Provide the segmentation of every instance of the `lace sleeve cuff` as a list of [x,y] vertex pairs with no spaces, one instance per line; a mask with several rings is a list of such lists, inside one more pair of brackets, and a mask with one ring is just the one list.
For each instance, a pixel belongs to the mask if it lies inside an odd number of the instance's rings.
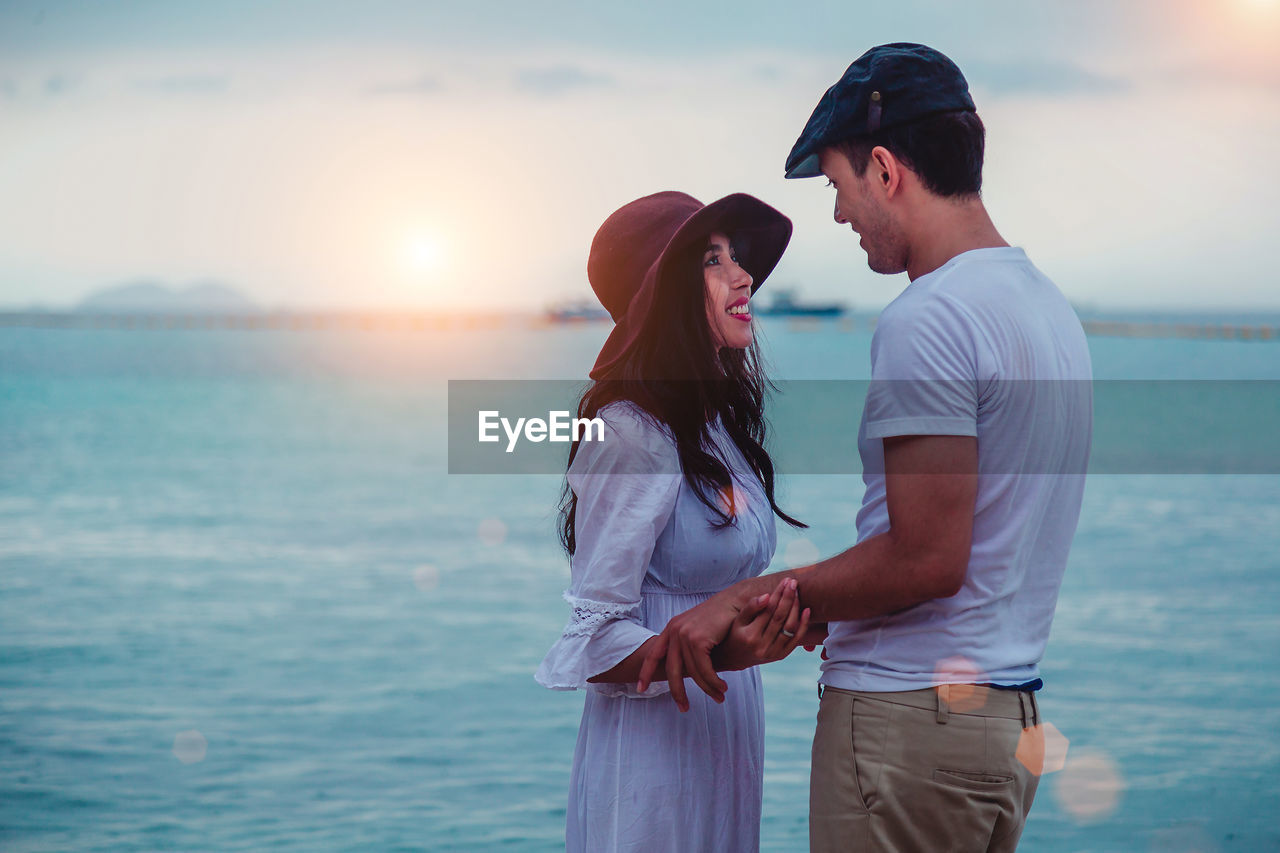
[[642,693],[636,691],[634,683],[589,683],[586,679],[610,669],[626,658],[655,633],[639,623],[640,603],[601,602],[576,597],[566,592],[563,597],[572,606],[572,614],[560,638],[546,655],[535,676],[536,680],[546,687],[557,690],[589,689],[606,695],[633,698],[646,698],[666,694],[668,690],[665,682],[657,682]]

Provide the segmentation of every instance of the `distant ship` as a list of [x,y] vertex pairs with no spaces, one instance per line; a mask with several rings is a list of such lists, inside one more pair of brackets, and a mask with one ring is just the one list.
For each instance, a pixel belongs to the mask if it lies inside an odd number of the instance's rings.
[[545,317],[548,321],[556,323],[576,323],[602,321],[609,320],[611,316],[602,307],[591,301],[583,299],[562,302],[549,306],[545,312]]
[[774,289],[771,304],[754,309],[753,313],[763,316],[816,317],[837,317],[846,313],[847,307],[839,303],[805,303],[797,300],[794,290],[784,288]]

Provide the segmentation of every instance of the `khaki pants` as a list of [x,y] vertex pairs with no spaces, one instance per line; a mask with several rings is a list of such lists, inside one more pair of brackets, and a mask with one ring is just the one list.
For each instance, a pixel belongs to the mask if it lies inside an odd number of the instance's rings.
[[810,801],[810,851],[891,851],[895,853],[942,853],[946,851],[1014,851],[1036,792],[1044,742],[1034,693],[991,689],[974,685],[944,685],[936,688],[896,693],[853,692],[827,687],[822,691],[813,748]]

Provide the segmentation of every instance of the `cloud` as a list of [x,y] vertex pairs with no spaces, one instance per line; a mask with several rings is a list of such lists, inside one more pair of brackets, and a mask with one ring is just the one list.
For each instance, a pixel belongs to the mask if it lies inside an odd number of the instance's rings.
[[615,80],[607,75],[587,71],[577,66],[569,65],[556,65],[539,68],[527,68],[516,72],[514,83],[517,89],[534,94],[546,96],[558,96],[573,90],[615,85]]
[[170,75],[156,78],[140,80],[134,83],[133,88],[140,91],[158,94],[182,96],[191,95],[206,95],[221,94],[229,88],[230,80],[226,75],[206,74],[188,74],[184,75]]
[[81,76],[61,72],[49,74],[42,79],[29,79],[21,80],[11,77],[0,79],[0,99],[13,100],[36,98],[54,99],[66,96],[81,88]]
[[431,75],[424,75],[415,79],[374,84],[365,88],[365,93],[372,95],[425,95],[438,93],[443,90],[444,86],[438,78]]
[[781,82],[785,76],[784,71],[779,65],[771,63],[761,63],[750,67],[747,72],[750,79],[763,83],[772,84]]
[[1162,82],[1171,87],[1183,90],[1204,86],[1223,86],[1225,91],[1233,92],[1256,90],[1273,94],[1280,93],[1280,67],[1268,67],[1255,63],[1237,62],[1233,64],[1222,62],[1217,64],[1209,63],[1185,64],[1169,68],[1164,72]]
[[60,96],[68,93],[79,86],[79,78],[65,74],[52,74],[45,79],[43,86],[43,93],[50,96]]
[[1071,63],[1051,61],[1021,61],[999,62],[969,60],[961,64],[965,75],[972,87],[985,90],[997,95],[1025,95],[1062,96],[1082,94],[1102,95],[1124,92],[1130,88],[1129,81],[1096,73]]

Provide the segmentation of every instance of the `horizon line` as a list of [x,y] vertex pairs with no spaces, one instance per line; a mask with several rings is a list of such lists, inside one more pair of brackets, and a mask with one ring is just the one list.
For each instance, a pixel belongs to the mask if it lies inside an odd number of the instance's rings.
[[[335,305],[288,303],[265,306],[240,306],[223,308],[215,306],[184,308],[132,306],[108,307],[83,307],[76,305],[50,305],[38,303],[0,303],[0,314],[9,315],[31,314],[65,315],[205,316],[318,315],[407,315],[429,317],[437,316],[544,315],[559,309],[568,303],[588,300],[553,300],[541,305],[499,306],[472,305],[467,306],[433,307],[410,305]],[[1280,314],[1280,303],[1272,305],[1250,304],[1186,304],[1160,305],[1087,302],[1070,300],[1073,309],[1083,314],[1128,314],[1135,313],[1169,315]],[[885,306],[872,307],[841,303],[846,313],[861,315],[878,315]],[[759,317],[768,318],[769,314],[761,313]]]

